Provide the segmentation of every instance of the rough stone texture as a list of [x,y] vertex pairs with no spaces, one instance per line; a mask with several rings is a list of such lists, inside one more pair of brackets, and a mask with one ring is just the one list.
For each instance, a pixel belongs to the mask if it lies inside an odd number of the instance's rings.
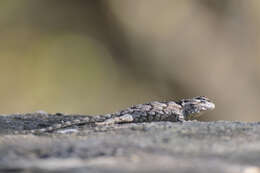
[[164,122],[140,123],[120,124],[101,127],[97,126],[86,125],[78,127],[73,127],[40,135],[14,135],[12,132],[19,129],[28,129],[37,128],[50,125],[61,121],[64,119],[69,120],[74,119],[73,116],[38,114],[26,114],[22,115],[0,116],[0,172],[22,172],[59,173],[106,172],[112,173],[127,172],[178,172],[182,173],[191,172],[199,173],[203,172],[252,173],[256,173],[260,172],[260,123],[249,123],[220,121],[214,122],[196,122],[196,121],[180,123]]

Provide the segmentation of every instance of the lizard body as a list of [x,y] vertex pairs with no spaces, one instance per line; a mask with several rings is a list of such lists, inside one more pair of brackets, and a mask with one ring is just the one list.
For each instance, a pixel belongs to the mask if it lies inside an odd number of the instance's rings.
[[157,121],[163,121],[180,122],[195,119],[203,113],[215,109],[215,104],[211,100],[204,96],[199,96],[189,99],[183,99],[178,101],[158,102],[157,101],[144,104],[135,105],[121,111],[111,114],[92,116],[87,116],[83,118],[82,117],[71,121],[62,122],[58,124],[55,124],[49,127],[45,128],[30,130],[18,131],[15,133],[31,133],[35,134],[53,131],[56,130],[75,125],[91,124],[100,125],[107,125],[121,123],[137,123]]

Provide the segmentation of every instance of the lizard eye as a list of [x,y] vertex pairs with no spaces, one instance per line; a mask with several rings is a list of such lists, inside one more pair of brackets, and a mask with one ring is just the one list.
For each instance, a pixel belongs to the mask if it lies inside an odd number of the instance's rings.
[[202,101],[209,101],[209,99],[205,96],[197,96],[199,97],[195,97],[195,99]]
[[185,105],[185,104],[190,102],[192,101],[188,99],[184,99],[180,101],[181,105]]
[[197,96],[199,97],[195,97],[195,99],[204,99],[206,97],[202,96]]

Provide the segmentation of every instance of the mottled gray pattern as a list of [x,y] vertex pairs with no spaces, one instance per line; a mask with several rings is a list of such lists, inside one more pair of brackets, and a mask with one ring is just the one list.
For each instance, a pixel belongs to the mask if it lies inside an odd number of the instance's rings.
[[20,131],[16,131],[17,134],[22,133],[22,134],[27,133],[35,133],[33,134],[48,132],[75,125],[89,124],[98,125],[98,126],[103,125],[108,125],[118,123],[136,123],[141,122],[164,121],[168,121],[175,122],[189,120],[196,118],[203,113],[210,110],[214,109],[215,107],[214,103],[204,96],[198,96],[200,97],[195,97],[191,99],[183,99],[176,102],[172,101],[164,102],[160,102],[156,101],[144,104],[138,104],[118,112],[111,114],[92,116],[79,117],[70,121],[61,121],[61,123],[55,124],[46,128],[35,129],[29,130]]

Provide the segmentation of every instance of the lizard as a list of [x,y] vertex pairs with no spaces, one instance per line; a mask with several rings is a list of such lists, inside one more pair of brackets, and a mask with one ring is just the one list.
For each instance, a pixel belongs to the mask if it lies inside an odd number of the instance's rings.
[[37,134],[42,133],[49,132],[72,126],[76,125],[93,124],[99,126],[104,126],[113,124],[130,123],[141,123],[146,122],[161,121],[182,122],[195,119],[199,117],[202,114],[209,111],[214,109],[215,105],[208,97],[204,96],[199,96],[189,99],[183,99],[176,101],[165,101],[161,102],[157,101],[150,102],[148,103],[135,105],[115,113],[109,114],[92,116],[88,115],[83,118],[75,118],[74,120],[63,122],[56,124],[54,124],[46,128],[35,129],[31,130],[16,131],[15,134],[20,133],[25,134],[23,133],[28,133]]

